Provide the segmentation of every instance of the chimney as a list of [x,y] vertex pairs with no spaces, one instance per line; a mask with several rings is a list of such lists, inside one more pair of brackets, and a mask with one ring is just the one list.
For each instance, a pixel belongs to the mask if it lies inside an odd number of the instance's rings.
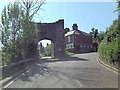
[[73,24],[72,28],[74,29],[72,30],[78,30],[78,28],[77,24]]

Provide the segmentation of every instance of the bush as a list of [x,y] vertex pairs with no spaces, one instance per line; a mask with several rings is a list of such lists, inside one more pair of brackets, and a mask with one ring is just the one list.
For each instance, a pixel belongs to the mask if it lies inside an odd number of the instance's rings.
[[53,55],[52,53],[51,58],[55,58],[54,53]]
[[112,22],[114,23],[110,26],[108,31],[107,31],[105,36],[103,40],[100,44],[98,50],[99,56],[106,59],[107,61],[112,62],[118,62],[120,57],[120,44],[119,46],[120,40],[120,35],[119,31],[117,27],[118,27],[118,21],[116,20]]

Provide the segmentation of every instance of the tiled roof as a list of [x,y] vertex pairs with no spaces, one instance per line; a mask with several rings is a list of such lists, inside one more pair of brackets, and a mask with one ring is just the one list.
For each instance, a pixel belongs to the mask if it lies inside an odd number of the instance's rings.
[[78,30],[72,30],[68,32],[64,35],[67,36],[74,34],[82,35],[86,35],[90,36],[90,35],[82,31]]
[[68,32],[64,35],[67,36],[71,35],[76,31],[72,30]]

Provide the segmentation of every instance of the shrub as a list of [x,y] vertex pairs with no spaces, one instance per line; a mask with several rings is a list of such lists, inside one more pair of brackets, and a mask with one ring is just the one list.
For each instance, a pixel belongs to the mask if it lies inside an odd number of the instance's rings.
[[[119,46],[120,42],[120,35],[119,31],[117,27],[118,27],[118,21],[116,20],[112,22],[114,23],[110,26],[108,31],[107,31],[105,36],[103,40],[100,44],[98,50],[99,56],[106,59],[106,60],[110,62],[114,62],[115,60],[115,62],[119,61],[120,55],[120,44]],[[109,41],[108,39],[109,37]]]

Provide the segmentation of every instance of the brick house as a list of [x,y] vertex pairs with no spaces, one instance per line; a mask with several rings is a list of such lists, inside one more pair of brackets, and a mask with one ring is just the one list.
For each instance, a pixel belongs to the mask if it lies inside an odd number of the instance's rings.
[[71,51],[69,52],[80,53],[90,52],[94,50],[93,45],[92,36],[82,31],[78,30],[78,28],[77,24],[73,24],[72,29],[73,27],[73,30],[69,30],[69,28],[66,28],[65,31],[65,40],[66,50]]

